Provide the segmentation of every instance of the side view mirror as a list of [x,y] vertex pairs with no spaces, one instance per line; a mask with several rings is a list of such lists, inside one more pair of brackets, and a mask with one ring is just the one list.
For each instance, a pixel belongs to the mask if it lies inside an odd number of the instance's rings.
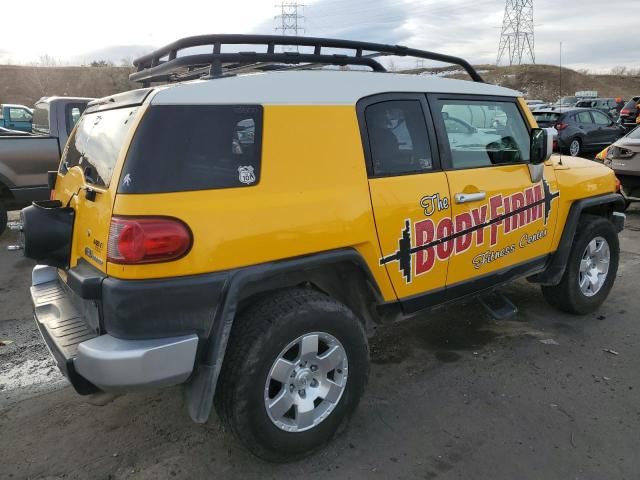
[[530,153],[530,163],[535,165],[543,163],[550,158],[553,150],[553,136],[549,134],[548,130],[539,128],[535,128],[531,130]]

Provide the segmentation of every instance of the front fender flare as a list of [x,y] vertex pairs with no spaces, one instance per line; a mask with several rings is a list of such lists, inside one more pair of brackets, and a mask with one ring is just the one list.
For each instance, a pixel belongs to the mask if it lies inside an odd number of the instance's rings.
[[571,205],[565,224],[558,248],[551,258],[545,270],[545,271],[527,278],[530,282],[548,286],[557,285],[561,280],[566,268],[566,264],[573,242],[580,217],[584,212],[594,207],[610,205],[614,212],[623,212],[625,207],[624,199],[621,194],[614,193],[578,200]]

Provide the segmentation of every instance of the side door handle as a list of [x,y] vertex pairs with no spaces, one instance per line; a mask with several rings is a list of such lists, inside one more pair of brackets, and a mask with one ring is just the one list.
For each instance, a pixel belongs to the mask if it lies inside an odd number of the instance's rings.
[[477,192],[475,193],[459,193],[455,194],[455,199],[456,203],[460,204],[464,203],[480,201],[486,198],[486,192]]

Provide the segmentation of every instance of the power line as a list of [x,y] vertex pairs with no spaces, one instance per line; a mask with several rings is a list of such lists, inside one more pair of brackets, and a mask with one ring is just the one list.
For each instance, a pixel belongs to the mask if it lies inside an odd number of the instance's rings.
[[[301,25],[304,19],[300,12],[305,5],[290,1],[286,2],[283,2],[275,7],[279,8],[280,14],[275,17],[276,20],[280,20],[279,26],[275,27],[276,32],[280,31],[285,36],[289,35],[298,37],[299,33],[304,33],[305,29]],[[283,51],[298,51],[298,46],[283,46]]]
[[506,56],[509,65],[520,65],[529,58],[531,63],[535,63],[534,22],[533,17],[533,0],[506,0],[505,9],[500,39],[496,64],[499,64]]

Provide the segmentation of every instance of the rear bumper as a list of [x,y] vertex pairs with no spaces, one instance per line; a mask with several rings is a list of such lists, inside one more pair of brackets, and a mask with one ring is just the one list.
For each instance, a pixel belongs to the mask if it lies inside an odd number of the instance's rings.
[[119,391],[152,386],[167,386],[184,382],[193,372],[199,337],[194,333],[166,338],[140,339],[131,340],[118,338],[107,334],[100,335],[100,329],[81,314],[75,294],[62,282],[58,279],[56,270],[51,267],[35,266],[32,276],[31,295],[36,323],[57,365],[79,393],[86,394],[99,390],[110,391]]

